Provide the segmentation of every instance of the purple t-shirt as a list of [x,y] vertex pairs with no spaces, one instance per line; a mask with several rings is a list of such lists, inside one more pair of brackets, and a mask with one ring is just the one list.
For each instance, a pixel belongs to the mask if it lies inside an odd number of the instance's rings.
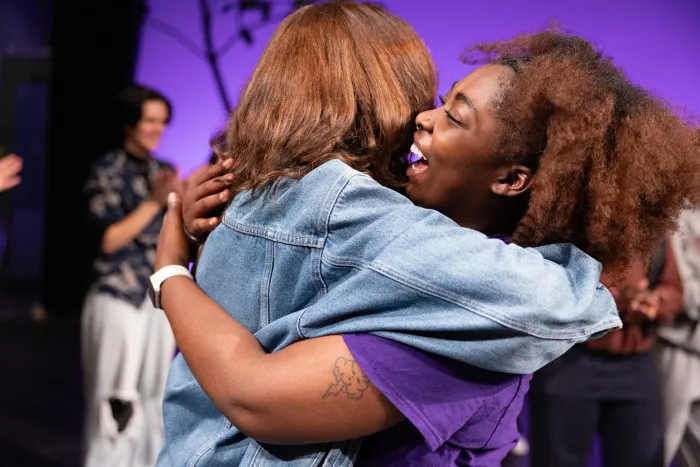
[[367,377],[408,419],[396,426],[365,438],[356,465],[362,467],[422,466],[426,467],[468,466],[491,467],[500,466],[503,459],[518,440],[517,420],[529,385],[530,376],[513,375],[483,370],[467,364],[429,354],[391,340],[368,334],[344,334],[343,338],[354,358]]
[[[429,354],[399,343],[369,334],[347,334],[342,336],[354,358],[367,377],[407,419],[394,427],[365,438],[356,463],[357,467],[387,467],[398,466],[444,467],[451,466],[489,467],[500,466],[503,459],[518,440],[517,418],[523,406],[525,395],[529,387],[530,376],[513,375],[488,371],[463,363]],[[508,236],[494,236],[505,242],[510,243]]]

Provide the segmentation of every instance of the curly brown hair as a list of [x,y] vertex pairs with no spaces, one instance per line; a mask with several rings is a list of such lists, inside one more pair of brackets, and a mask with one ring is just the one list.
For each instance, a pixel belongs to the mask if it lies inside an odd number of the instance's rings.
[[586,40],[566,34],[554,27],[540,33],[520,35],[508,41],[479,44],[467,50],[463,58],[468,64],[500,63],[516,71],[513,79],[504,84],[503,93],[497,97],[494,112],[504,126],[496,153],[505,162],[525,165],[535,169],[527,207],[513,235],[513,241],[523,246],[535,246],[552,243],[572,243],[601,262],[607,275],[618,280],[634,260],[647,260],[654,247],[674,230],[681,210],[700,201],[700,149],[698,128],[680,117],[671,107],[648,91],[629,82],[620,69]]

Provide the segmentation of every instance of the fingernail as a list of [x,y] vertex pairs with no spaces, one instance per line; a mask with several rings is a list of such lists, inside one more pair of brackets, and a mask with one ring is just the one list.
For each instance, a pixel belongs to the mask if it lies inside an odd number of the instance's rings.
[[212,226],[216,226],[218,222],[218,219],[214,219],[216,218],[209,220],[209,225]]
[[233,164],[233,160],[229,158],[230,159],[226,159],[223,163],[223,167],[226,169],[227,169],[231,168]]
[[177,202],[177,196],[175,192],[171,192],[168,196],[168,203],[170,203],[172,204]]
[[229,194],[229,192],[228,191],[224,191],[220,193],[219,197],[221,201],[227,201]]
[[228,174],[223,178],[228,182],[232,182],[234,179],[234,175],[232,174]]

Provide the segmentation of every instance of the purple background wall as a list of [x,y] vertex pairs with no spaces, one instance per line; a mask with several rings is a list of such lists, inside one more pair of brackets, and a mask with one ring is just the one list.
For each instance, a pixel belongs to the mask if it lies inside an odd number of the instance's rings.
[[[700,115],[700,0],[494,0],[478,2],[465,0],[433,0],[426,2],[403,0],[382,0],[382,4],[414,26],[430,48],[440,72],[441,93],[470,70],[458,60],[462,51],[475,42],[507,38],[515,33],[542,29],[554,18],[568,30],[593,41],[625,69],[632,80],[656,91],[660,95]],[[208,153],[208,138],[226,119],[207,63],[149,22],[167,23],[191,41],[194,48],[204,49],[197,0],[149,0],[149,18],[144,26],[136,80],[160,90],[172,99],[174,106],[174,120],[158,152],[173,161],[187,174],[206,160]],[[221,63],[227,89],[234,102],[274,29],[272,25],[255,32],[255,44],[249,47],[241,43],[230,50]],[[215,43],[222,44],[233,30],[231,18],[220,15],[215,20]]]

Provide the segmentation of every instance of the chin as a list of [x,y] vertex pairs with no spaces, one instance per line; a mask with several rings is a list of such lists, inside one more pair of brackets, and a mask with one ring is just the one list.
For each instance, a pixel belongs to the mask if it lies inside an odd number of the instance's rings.
[[420,188],[413,184],[408,183],[405,188],[406,196],[415,204],[422,207],[421,198],[422,194]]
[[144,145],[146,149],[150,152],[152,152],[156,150],[158,148],[160,141],[155,141],[157,142],[149,143]]

